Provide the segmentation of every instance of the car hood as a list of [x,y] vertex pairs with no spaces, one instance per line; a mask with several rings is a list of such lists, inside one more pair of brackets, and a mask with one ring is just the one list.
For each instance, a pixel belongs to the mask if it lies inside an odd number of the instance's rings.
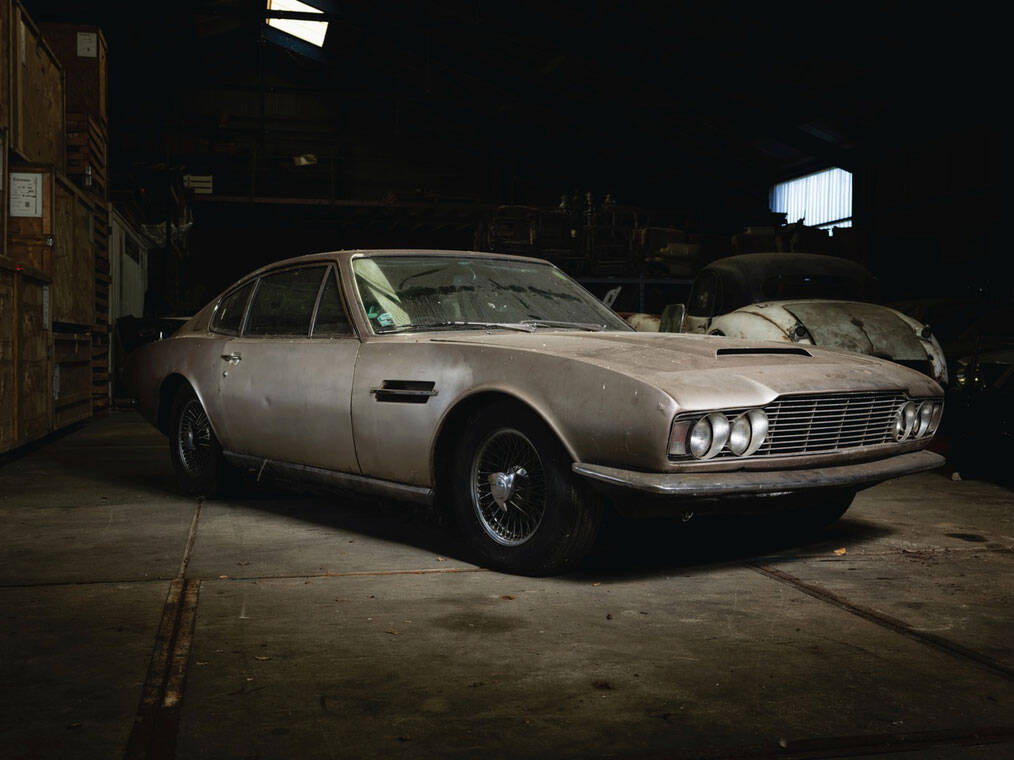
[[898,360],[926,361],[927,356],[925,348],[909,322],[896,311],[887,307],[869,303],[826,300],[801,300],[759,303],[742,309],[771,319],[773,310],[782,310],[804,326],[818,346]]
[[813,347],[671,333],[541,331],[533,334],[502,333],[430,337],[429,341],[536,353],[557,359],[577,361],[646,382],[670,394],[682,408],[718,408],[751,404],[764,404],[783,394],[898,389],[905,390],[914,396],[933,396],[942,394],[938,385],[921,373],[877,359]]

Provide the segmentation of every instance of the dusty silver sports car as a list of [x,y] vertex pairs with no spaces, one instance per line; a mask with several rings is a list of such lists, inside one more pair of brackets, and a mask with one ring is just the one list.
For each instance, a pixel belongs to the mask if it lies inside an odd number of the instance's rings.
[[219,488],[229,467],[268,471],[334,487],[445,507],[478,561],[503,570],[534,574],[556,572],[580,559],[593,542],[606,496],[628,510],[647,508],[680,514],[763,504],[773,511],[792,503],[802,521],[829,522],[844,513],[857,490],[892,477],[935,467],[942,458],[924,450],[941,420],[943,392],[927,375],[885,361],[806,346],[741,341],[703,336],[637,333],[560,270],[545,261],[493,254],[401,250],[326,253],[282,261],[247,275],[204,308],[171,338],[139,348],[130,361],[126,378],[147,418],[169,436],[172,462],[184,490],[204,494]]

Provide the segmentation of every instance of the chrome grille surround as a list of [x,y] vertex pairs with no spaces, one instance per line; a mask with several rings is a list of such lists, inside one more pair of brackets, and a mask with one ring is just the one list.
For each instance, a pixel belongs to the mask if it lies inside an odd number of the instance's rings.
[[[894,416],[906,402],[912,400],[904,391],[870,391],[821,394],[783,395],[764,406],[720,410],[730,419],[750,408],[760,408],[768,415],[769,429],[766,439],[756,452],[745,459],[831,453],[872,446],[896,443],[893,433]],[[723,449],[712,461],[740,458],[727,449]],[[697,419],[713,410],[678,415],[676,420]],[[688,456],[669,457],[673,461],[693,460]]]

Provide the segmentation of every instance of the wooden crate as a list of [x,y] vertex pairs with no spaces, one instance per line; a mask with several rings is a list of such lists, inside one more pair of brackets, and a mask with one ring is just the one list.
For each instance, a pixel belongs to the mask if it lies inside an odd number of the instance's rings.
[[0,0],[0,133],[5,133],[9,128],[11,119],[10,114],[11,99],[10,95],[11,49],[11,18],[13,10],[11,0]]
[[9,147],[25,161],[52,164],[62,169],[65,162],[65,105],[63,68],[58,58],[20,3],[14,2],[10,19],[10,130]]
[[8,450],[17,445],[17,369],[15,352],[17,329],[15,287],[16,265],[0,257],[0,453]]
[[[7,218],[8,212],[7,145],[7,132],[6,127],[0,125],[0,257],[7,257]],[[4,0],[0,0],[0,8],[3,7]],[[7,78],[0,74],[0,80]]]
[[92,342],[91,329],[77,332],[54,332],[53,338],[54,350],[53,403],[54,429],[59,429],[75,422],[86,419],[92,415]]
[[52,321],[90,327],[95,323],[95,293],[94,202],[63,174],[50,165],[11,165],[11,194],[17,192],[16,183],[21,181],[36,186],[40,197],[37,210],[30,216],[12,216],[9,221],[8,256],[14,260],[41,271],[52,278]]
[[48,310],[49,294],[49,284],[41,273],[23,270],[18,272],[15,281],[17,330],[16,334],[17,376],[17,436],[19,445],[35,440],[52,431],[52,375],[51,336]]
[[107,109],[107,45],[100,27],[57,23],[44,23],[39,25],[47,41],[62,63],[65,72],[66,88],[66,108],[68,112],[80,112],[91,115],[104,124],[108,124]]

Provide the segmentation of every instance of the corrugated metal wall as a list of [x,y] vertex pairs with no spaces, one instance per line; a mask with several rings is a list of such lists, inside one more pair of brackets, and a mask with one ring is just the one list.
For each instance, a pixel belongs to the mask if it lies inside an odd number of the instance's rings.
[[851,226],[852,208],[852,174],[839,168],[832,168],[774,185],[770,192],[770,207],[772,211],[787,213],[787,222],[794,223],[802,218],[807,226]]

